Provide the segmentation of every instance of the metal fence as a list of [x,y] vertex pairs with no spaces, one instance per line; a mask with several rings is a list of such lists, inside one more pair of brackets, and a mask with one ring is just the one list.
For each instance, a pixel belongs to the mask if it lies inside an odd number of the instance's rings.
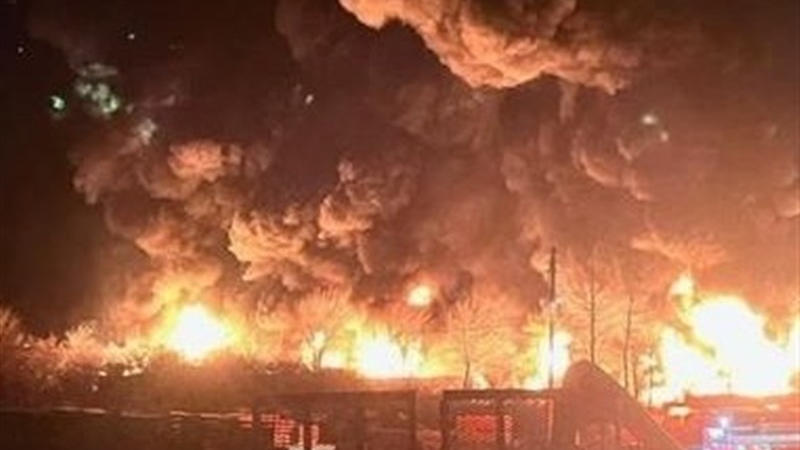
[[556,396],[556,392],[535,392],[520,390],[459,390],[461,391],[444,391],[441,406],[442,450],[546,450],[551,442]]

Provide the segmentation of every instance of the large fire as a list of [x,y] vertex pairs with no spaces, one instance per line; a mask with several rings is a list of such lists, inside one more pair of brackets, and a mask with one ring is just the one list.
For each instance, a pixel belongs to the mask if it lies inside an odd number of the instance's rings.
[[[232,352],[257,358],[267,358],[263,362],[292,362],[304,364],[311,371],[334,369],[350,371],[368,379],[422,379],[442,377],[477,388],[501,387],[548,388],[552,380],[557,387],[584,342],[584,334],[557,321],[551,343],[544,323],[535,318],[528,332],[514,328],[509,334],[492,335],[492,328],[471,334],[449,332],[445,323],[432,321],[428,307],[437,295],[434,287],[420,284],[405,293],[406,297],[397,311],[363,308],[345,302],[340,305],[341,311],[315,315],[311,323],[303,322],[306,312],[301,307],[287,315],[276,314],[274,321],[283,331],[258,338],[243,319],[234,323],[199,303],[186,304],[169,315],[158,332],[148,340],[151,350],[164,349],[174,352],[189,364],[200,364],[214,354]],[[651,323],[657,337],[646,357],[640,348],[628,356],[632,361],[650,358],[646,368],[641,364],[637,373],[641,397],[657,403],[682,399],[685,395],[726,394],[761,396],[790,393],[800,380],[800,316],[788,321],[770,320],[755,310],[742,298],[731,295],[714,295],[700,292],[691,276],[683,275],[675,282],[669,291],[675,303],[677,321]],[[481,311],[472,327],[486,326],[482,320],[492,311]],[[601,365],[613,359],[600,357]],[[488,322],[493,327],[503,323]]]
[[[800,317],[783,332],[770,332],[767,320],[751,308],[744,299],[730,295],[700,294],[692,277],[684,274],[671,286],[670,295],[677,300],[679,324],[662,326],[651,370],[655,372],[644,394],[653,401],[660,402],[680,399],[687,394],[733,394],[758,396],[789,393],[800,372],[799,355]],[[429,352],[431,346],[447,347],[446,338],[420,330],[418,335],[402,336],[390,331],[389,324],[367,319],[362,313],[356,313],[340,325],[340,330],[316,330],[307,335],[300,349],[301,359],[311,370],[334,369],[350,370],[366,378],[382,379],[401,378],[422,378],[435,375],[458,376],[459,368],[441,359],[441,352]],[[192,304],[181,309],[170,323],[164,340],[166,347],[178,353],[187,361],[195,363],[233,344],[231,328],[200,304]],[[519,385],[531,389],[548,388],[551,374],[557,385],[572,361],[571,345],[574,337],[568,330],[559,328],[552,343],[542,336],[530,341],[525,354],[534,362],[527,372],[518,374]],[[418,308],[429,305],[434,295],[431,286],[420,284],[409,291],[406,300],[409,306]],[[490,387],[491,374],[474,370],[472,386]]]
[[423,363],[420,344],[414,343],[404,348],[387,333],[378,332],[364,337],[358,342],[356,351],[357,371],[365,377],[374,378],[404,378],[420,376]]
[[552,345],[549,339],[541,340],[536,347],[536,352],[538,363],[534,374],[524,382],[525,387],[531,389],[543,389],[549,387],[551,373],[554,382],[559,383],[563,378],[571,362],[570,346],[573,338],[567,331],[559,330],[554,334]]
[[655,386],[651,394],[656,401],[678,400],[686,394],[733,394],[749,396],[760,396],[789,393],[794,388],[792,384],[800,371],[798,364],[798,340],[800,332],[800,320],[795,319],[792,331],[771,336],[768,332],[766,319],[751,308],[743,298],[730,295],[702,295],[697,293],[690,277],[682,276],[670,291],[681,298],[681,315],[684,327],[682,331],[674,327],[667,327],[662,330],[658,352],[663,380],[660,386]]
[[220,320],[215,317],[203,306],[199,304],[193,304],[184,307],[179,311],[166,338],[166,346],[191,362],[198,362],[214,352],[222,349],[231,344],[232,333]]

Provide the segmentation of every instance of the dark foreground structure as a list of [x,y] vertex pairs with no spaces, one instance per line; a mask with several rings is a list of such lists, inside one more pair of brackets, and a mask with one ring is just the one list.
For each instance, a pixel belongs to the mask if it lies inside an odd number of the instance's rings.
[[183,413],[151,414],[110,413],[102,410],[62,409],[51,411],[32,411],[14,410],[0,411],[0,449],[5,450],[214,450],[360,449],[411,450],[416,447],[416,393],[412,391],[397,392],[327,392],[264,397],[259,399],[248,410],[224,414]]
[[[255,398],[248,409],[226,414],[173,413],[152,415],[107,412],[102,410],[68,409],[44,411],[0,410],[0,450],[387,450],[679,450],[688,446],[676,443],[639,403],[597,367],[587,363],[579,363],[570,368],[561,389],[542,391],[508,390],[464,390],[443,392],[437,402],[421,401],[416,391],[368,392],[320,392]],[[708,450],[740,450],[711,444]]]

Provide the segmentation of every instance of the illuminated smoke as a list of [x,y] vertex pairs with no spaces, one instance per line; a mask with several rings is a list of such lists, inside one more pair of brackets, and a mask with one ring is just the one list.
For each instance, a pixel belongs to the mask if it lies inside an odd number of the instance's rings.
[[626,85],[639,70],[669,63],[677,56],[672,49],[682,47],[687,53],[698,40],[688,22],[681,28],[670,24],[674,17],[657,13],[663,5],[627,2],[591,2],[575,0],[524,1],[398,0],[389,1],[361,0],[341,0],[342,5],[371,27],[380,28],[395,20],[411,25],[421,36],[429,48],[457,75],[473,86],[509,87],[519,85],[546,75],[556,76],[574,83],[597,87],[613,92]]
[[[171,2],[157,15],[165,19],[128,37],[128,16],[149,11],[121,11],[100,1],[83,11],[64,11],[59,2],[40,0],[31,19],[33,33],[63,50],[80,81],[88,67],[116,69],[80,92],[63,92],[67,106],[77,99],[105,110],[121,102],[112,114],[75,118],[93,126],[75,146],[75,188],[103,211],[109,230],[136,248],[120,271],[130,272],[109,296],[132,322],[147,322],[167,304],[205,298],[246,308],[295,303],[322,288],[335,287],[352,291],[352,302],[379,305],[404,301],[405,288],[421,278],[436,286],[435,308],[446,311],[470,298],[492,305],[506,301],[532,315],[545,292],[546,248],[557,246],[568,293],[583,284],[581,265],[594,254],[598,265],[622,268],[601,272],[612,302],[624,302],[631,293],[656,312],[672,278],[688,269],[709,284],[735,285],[779,311],[797,284],[798,198],[796,107],[769,93],[764,82],[778,69],[732,60],[721,69],[716,58],[668,71],[702,43],[703,22],[725,17],[728,6],[664,15],[656,2],[366,1],[319,2],[295,0],[247,3],[238,8],[217,8],[203,24],[185,25],[186,10]],[[125,48],[153,41],[153,57],[125,59]],[[87,27],[82,15],[104,17]],[[756,2],[742,10],[759,12]]]

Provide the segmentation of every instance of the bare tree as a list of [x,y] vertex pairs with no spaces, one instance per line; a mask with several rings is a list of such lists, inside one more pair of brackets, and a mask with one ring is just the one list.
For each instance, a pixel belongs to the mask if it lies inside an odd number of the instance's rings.
[[384,316],[382,322],[386,324],[387,328],[392,335],[393,340],[399,344],[404,358],[408,358],[413,348],[421,343],[425,335],[426,327],[430,322],[432,317],[429,309],[410,306],[404,302],[395,302],[383,311]]
[[563,293],[562,321],[572,330],[587,330],[585,337],[576,336],[576,348],[583,351],[593,363],[602,364],[606,363],[608,350],[600,351],[609,344],[609,340],[621,329],[620,303],[619,302],[621,289],[619,267],[613,257],[609,248],[595,245],[586,252],[579,253],[574,251],[566,253],[561,266]]
[[625,328],[623,350],[623,385],[626,390],[629,390],[630,384],[630,352],[632,332],[633,316],[634,298],[631,294],[628,298],[625,319]]
[[352,304],[350,292],[342,289],[324,289],[315,292],[299,301],[292,310],[292,321],[298,334],[299,345],[310,354],[310,361],[307,362],[313,370],[320,370],[326,352],[333,346],[337,339],[341,338],[348,320],[357,320],[360,316]]
[[455,345],[460,362],[463,367],[462,384],[464,388],[472,387],[474,377],[480,374],[486,376],[499,372],[502,367],[510,370],[508,362],[516,350],[517,331],[521,328],[513,319],[513,307],[498,299],[470,296],[450,309],[446,319],[448,337]]
[[652,255],[632,249],[628,246],[611,243],[599,243],[582,253],[574,252],[566,254],[562,268],[565,297],[562,319],[571,330],[587,330],[588,336],[576,336],[575,349],[579,352],[583,351],[593,361],[618,376],[622,383],[630,388],[632,372],[636,367],[638,356],[652,341],[653,326],[656,322],[658,310],[651,299],[665,280],[663,274],[670,272],[666,262]]
[[644,253],[633,250],[628,250],[618,254],[617,259],[620,272],[623,294],[626,299],[624,334],[622,344],[623,383],[626,389],[631,390],[633,394],[638,395],[639,386],[638,371],[642,357],[651,349],[656,338],[655,330],[660,314],[660,309],[654,300],[660,298],[659,291],[668,280],[670,271],[667,262],[658,256]]

